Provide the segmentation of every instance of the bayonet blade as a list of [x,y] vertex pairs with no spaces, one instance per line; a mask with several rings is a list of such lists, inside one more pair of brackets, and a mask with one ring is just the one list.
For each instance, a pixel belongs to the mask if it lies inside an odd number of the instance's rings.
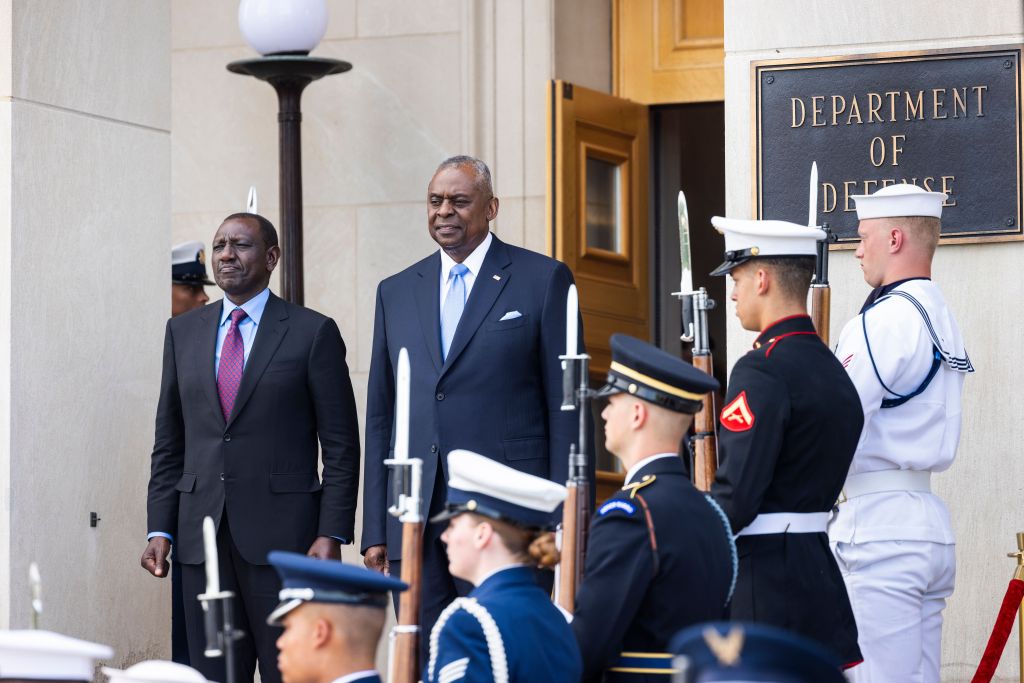
[[31,623],[32,629],[39,629],[43,607],[42,602],[41,578],[39,569],[36,562],[31,562],[29,568],[29,579],[31,594]]
[[246,208],[246,213],[257,214],[258,212],[258,200],[256,188],[251,186],[248,193]]
[[679,228],[680,257],[681,267],[680,293],[688,294],[693,292],[692,267],[690,244],[689,224],[687,204],[684,193],[681,189],[677,201]]
[[816,161],[813,161],[812,163],[809,187],[809,209],[808,226],[813,227],[817,226],[818,171]]

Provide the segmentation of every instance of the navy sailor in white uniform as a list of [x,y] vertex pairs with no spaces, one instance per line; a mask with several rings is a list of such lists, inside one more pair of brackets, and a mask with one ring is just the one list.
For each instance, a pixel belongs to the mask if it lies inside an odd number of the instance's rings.
[[476,453],[457,449],[448,455],[449,478],[446,509],[431,521],[449,521],[441,539],[447,546],[450,573],[475,585],[469,596],[458,598],[441,613],[430,635],[428,665],[423,678],[427,683],[482,682],[529,682],[533,683],[579,681],[581,674],[580,655],[573,633],[565,618],[536,583],[528,549],[541,532],[554,527],[555,513],[567,495],[565,487],[543,478],[520,472]]
[[872,195],[855,196],[861,242],[856,251],[866,282],[875,288],[861,312],[843,328],[835,353],[857,388],[864,414],[864,426],[839,505],[829,528],[830,541],[846,583],[857,622],[864,665],[853,671],[853,681],[939,681],[942,611],[955,583],[954,537],[946,504],[931,492],[931,473],[947,470],[954,460],[961,430],[961,392],[966,373],[973,372],[959,327],[938,285],[931,278],[931,263],[939,238],[942,207],[947,195],[900,183],[880,189]]

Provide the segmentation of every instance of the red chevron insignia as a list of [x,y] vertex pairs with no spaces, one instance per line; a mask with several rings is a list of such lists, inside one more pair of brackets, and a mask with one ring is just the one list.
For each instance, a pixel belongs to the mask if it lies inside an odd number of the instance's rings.
[[745,391],[743,391],[731,402],[722,409],[720,416],[721,425],[728,430],[735,432],[747,431],[754,426],[755,417],[748,404]]

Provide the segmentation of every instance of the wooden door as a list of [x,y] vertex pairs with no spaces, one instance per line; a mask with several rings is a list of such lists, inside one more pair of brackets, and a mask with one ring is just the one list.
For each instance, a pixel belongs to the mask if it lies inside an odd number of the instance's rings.
[[[578,287],[586,347],[591,357],[592,384],[603,383],[610,361],[609,337],[618,331],[646,340],[650,339],[648,187],[649,115],[647,106],[557,80],[552,82],[549,93],[550,112],[549,143],[550,151],[548,205],[550,252],[572,269]],[[614,474],[614,461],[598,452],[599,498],[605,497],[610,487],[621,486],[622,476]]]

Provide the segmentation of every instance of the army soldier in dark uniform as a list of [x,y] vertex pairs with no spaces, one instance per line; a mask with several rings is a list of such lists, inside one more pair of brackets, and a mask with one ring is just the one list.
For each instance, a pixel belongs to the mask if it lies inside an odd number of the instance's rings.
[[735,284],[731,296],[743,328],[761,332],[752,348],[733,368],[720,421],[718,448],[720,464],[711,493],[725,511],[737,537],[739,577],[731,608],[732,619],[773,624],[818,640],[834,650],[846,667],[861,662],[854,617],[840,572],[829,548],[826,530],[830,512],[841,490],[862,429],[863,417],[857,392],[842,366],[816,334],[806,310],[807,293],[814,268],[816,242],[824,237],[822,229],[778,221],[747,221],[713,217],[712,224],[726,235],[726,261],[711,274],[731,274]]
[[585,680],[667,681],[672,671],[667,646],[672,635],[688,625],[723,618],[734,581],[736,557],[729,527],[722,510],[709,497],[697,491],[687,477],[679,450],[704,394],[719,387],[717,380],[679,359],[638,339],[618,334],[611,338],[612,360],[606,385],[598,394],[610,397],[604,412],[606,448],[617,456],[627,471],[625,486],[598,509],[591,524],[583,579],[577,595],[573,628],[583,656]]

